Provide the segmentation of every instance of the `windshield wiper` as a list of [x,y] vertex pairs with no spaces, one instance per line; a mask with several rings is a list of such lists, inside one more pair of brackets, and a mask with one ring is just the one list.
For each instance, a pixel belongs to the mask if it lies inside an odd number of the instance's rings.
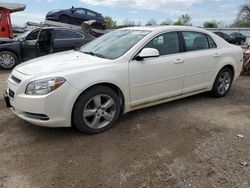
[[98,57],[102,58],[106,58],[104,55],[92,52],[82,52],[86,54],[87,54]]

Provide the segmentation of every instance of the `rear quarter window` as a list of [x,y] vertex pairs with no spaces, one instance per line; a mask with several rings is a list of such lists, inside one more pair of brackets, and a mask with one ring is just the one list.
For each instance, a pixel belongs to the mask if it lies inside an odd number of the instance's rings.
[[213,48],[217,48],[217,46],[213,39],[209,36],[207,34],[207,38],[209,43],[209,47],[213,49]]
[[97,17],[97,14],[93,12],[88,11],[87,14],[87,15],[95,17]]
[[82,37],[84,36],[79,33],[74,31],[66,30],[56,30],[55,33],[55,39],[67,39],[84,38]]

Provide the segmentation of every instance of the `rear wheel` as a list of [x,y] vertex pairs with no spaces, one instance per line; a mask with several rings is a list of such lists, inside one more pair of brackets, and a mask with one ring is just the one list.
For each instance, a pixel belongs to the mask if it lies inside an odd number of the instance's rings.
[[68,16],[62,15],[61,17],[60,15],[59,22],[64,23],[70,24],[69,23],[70,20]]
[[229,91],[231,87],[233,80],[233,74],[232,70],[226,67],[222,69],[217,76],[212,89],[211,94],[215,97],[224,97]]
[[7,70],[10,69],[14,68],[18,63],[18,59],[16,55],[14,53],[7,51],[2,51],[4,52],[0,52],[0,68],[3,69]]
[[97,86],[88,90],[81,95],[77,101],[74,108],[73,113],[73,122],[77,129],[84,133],[91,134],[95,134],[103,132],[111,128],[114,124],[118,117],[120,113],[120,101],[118,95],[111,89],[107,87],[103,86]]

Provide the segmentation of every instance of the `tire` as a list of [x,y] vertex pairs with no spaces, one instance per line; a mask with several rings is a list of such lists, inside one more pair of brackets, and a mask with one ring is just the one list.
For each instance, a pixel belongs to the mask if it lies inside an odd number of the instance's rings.
[[67,16],[63,15],[59,17],[59,22],[69,24],[70,22],[70,18]]
[[226,96],[230,89],[234,78],[234,74],[233,74],[232,70],[226,67],[219,72],[216,78],[214,83],[213,88],[211,91],[211,95],[214,97],[218,98]]
[[0,69],[5,70],[13,69],[18,63],[18,59],[16,55],[14,53],[7,51],[4,51],[0,52]]
[[84,133],[89,134],[95,134],[103,132],[113,127],[114,123],[115,123],[119,116],[121,107],[119,98],[115,91],[105,86],[97,86],[90,89],[85,92],[79,97],[74,106],[72,119],[74,124],[78,130]]

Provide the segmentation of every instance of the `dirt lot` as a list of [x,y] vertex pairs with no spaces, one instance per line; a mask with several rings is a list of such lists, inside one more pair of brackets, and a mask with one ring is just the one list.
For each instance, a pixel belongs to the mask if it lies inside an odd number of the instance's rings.
[[[107,187],[172,187],[233,187],[246,188],[250,187],[250,76],[242,76],[234,85],[227,98],[215,99],[205,94],[133,112],[122,116],[116,126],[108,132],[93,136],[84,135],[71,128],[53,129],[36,127],[14,116],[6,107],[1,94],[0,99],[0,187]],[[3,91],[8,72],[0,72],[0,90]],[[245,138],[236,137],[241,133]],[[242,162],[249,163],[245,167]]]

